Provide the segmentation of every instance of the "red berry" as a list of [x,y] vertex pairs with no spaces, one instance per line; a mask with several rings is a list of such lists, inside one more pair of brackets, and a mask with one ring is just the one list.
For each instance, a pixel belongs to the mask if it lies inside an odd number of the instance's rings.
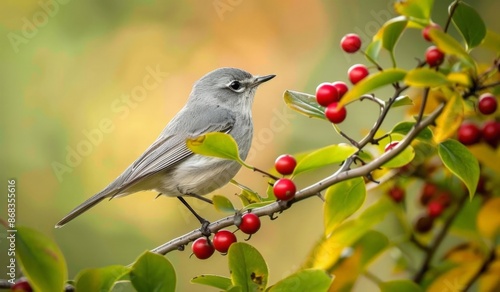
[[367,67],[361,64],[357,64],[352,66],[348,69],[348,77],[351,82],[351,83],[356,84],[370,74]]
[[466,145],[470,145],[475,144],[479,142],[481,138],[481,132],[478,127],[474,124],[468,122],[464,122],[459,128],[458,131],[458,139],[462,144]]
[[493,95],[489,93],[483,93],[479,98],[478,108],[481,113],[486,115],[491,114],[495,112],[497,108],[497,101],[494,95]]
[[205,237],[200,237],[193,242],[192,247],[192,251],[197,258],[200,259],[207,259],[213,254],[215,250],[214,247],[210,241],[210,240]]
[[436,24],[432,24],[430,25],[429,25],[422,30],[422,36],[423,36],[425,40],[430,41],[428,42],[432,41],[429,34],[430,29],[434,28],[435,29],[440,29],[442,28],[438,25]]
[[488,121],[483,125],[482,132],[482,136],[486,142],[492,146],[492,147],[496,147],[497,146],[499,141],[500,141],[500,123],[493,120],[492,121]]
[[436,194],[438,190],[437,186],[431,183],[426,183],[423,188],[421,193],[420,200],[421,204],[423,205],[427,205],[435,195]]
[[257,232],[260,228],[261,225],[260,220],[258,216],[252,213],[247,213],[242,216],[240,225],[238,226],[243,233],[248,234],[253,234]]
[[273,188],[273,192],[277,199],[285,201],[288,200],[292,199],[295,195],[296,191],[296,187],[293,181],[289,179],[285,178],[281,178],[275,182]]
[[433,226],[434,219],[431,217],[427,215],[423,215],[417,219],[415,226],[415,230],[420,233],[425,233],[431,230]]
[[345,107],[341,106],[339,106],[337,102],[334,102],[327,107],[325,111],[325,115],[329,121],[330,121],[335,124],[341,123],[345,120],[347,113]]
[[275,161],[275,168],[278,172],[279,173],[283,175],[287,175],[292,174],[297,164],[297,163],[294,157],[290,155],[286,154],[279,156]]
[[393,149],[395,147],[399,144],[399,141],[395,141],[393,142],[392,142],[386,145],[384,151],[386,152]]
[[317,87],[316,92],[316,99],[318,103],[319,104],[326,107],[327,106],[332,103],[336,101],[339,101],[339,94],[337,89],[333,84],[329,83],[322,83]]
[[339,96],[339,99],[343,97],[348,90],[348,87],[346,83],[341,81],[335,81],[337,82],[333,82],[332,85],[337,88]]
[[237,242],[237,238],[236,238],[235,234],[227,230],[219,230],[214,236],[213,241],[213,245],[216,250],[222,253],[226,253],[228,250],[231,244]]
[[393,186],[389,191],[389,195],[393,200],[394,201],[398,203],[400,202],[404,199],[405,195],[405,190],[398,186]]
[[436,47],[434,46],[430,46],[426,51],[425,57],[426,59],[427,65],[428,63],[430,67],[434,67],[438,66],[442,64],[444,60],[445,54]]
[[446,208],[450,206],[452,201],[452,197],[449,192],[444,191],[442,192],[440,192],[436,197],[434,201],[435,201],[440,204],[443,208]]
[[440,203],[442,202],[435,201],[431,201],[427,206],[427,212],[430,217],[435,218],[441,215],[444,210],[444,206]]
[[341,46],[344,51],[348,53],[354,53],[358,51],[360,49],[361,45],[361,41],[360,37],[357,34],[352,33],[345,35],[341,40]]
[[33,290],[26,278],[23,277],[19,279],[11,286],[11,291],[18,292],[32,292]]

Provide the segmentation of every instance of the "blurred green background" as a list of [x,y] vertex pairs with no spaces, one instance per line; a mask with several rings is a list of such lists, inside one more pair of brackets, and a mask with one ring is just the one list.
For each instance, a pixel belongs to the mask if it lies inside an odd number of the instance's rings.
[[[324,81],[347,80],[346,71],[353,64],[366,61],[360,54],[350,55],[343,53],[338,46],[341,37],[348,32],[358,33],[366,45],[381,24],[394,15],[390,1],[248,1],[243,0],[185,1],[106,1],[50,0],[32,1],[3,0],[0,6],[0,65],[1,127],[0,131],[1,163],[0,177],[6,189],[9,177],[17,180],[17,223],[35,228],[53,237],[61,247],[67,259],[71,277],[84,268],[130,263],[141,253],[195,228],[199,225],[177,200],[169,198],[154,199],[156,194],[150,192],[102,203],[61,229],[55,230],[53,225],[74,207],[104,187],[117,176],[149,146],[167,123],[186,101],[194,81],[213,69],[226,66],[242,68],[254,74],[278,74],[276,78],[259,89],[253,106],[255,131],[253,150],[247,162],[264,169],[272,167],[275,157],[284,152],[296,153],[341,141],[327,123],[305,118],[286,109],[282,101],[282,91],[289,89],[313,93],[316,85]],[[322,232],[321,200],[307,200],[272,223],[264,217],[262,230],[249,242],[257,247],[268,261],[272,283],[297,269]],[[189,284],[189,279],[203,273],[228,274],[225,257],[217,255],[206,261],[189,258],[189,248],[184,252],[173,252],[167,256],[177,269],[179,291],[203,291],[204,287]],[[341,127],[357,138],[372,125],[377,112],[372,104],[359,103],[348,107],[349,115]],[[408,31],[401,41],[397,56],[401,66],[409,68],[415,64],[414,56],[421,56],[428,45],[416,31]],[[490,28],[500,32],[498,17],[500,2],[492,0],[469,1],[482,15]],[[235,179],[263,193],[266,181],[258,174],[243,169]],[[195,208],[211,220],[224,216],[209,206],[191,200]],[[437,1],[433,20],[443,25],[449,1]],[[235,200],[236,187],[229,186],[216,192]],[[2,195],[0,217],[6,219],[6,197]],[[2,230],[0,252],[6,251],[5,235]],[[389,123],[397,121],[403,113],[392,114]],[[0,272],[4,269],[7,258],[1,254]],[[143,81],[150,76],[155,82],[149,86]],[[238,233],[239,241],[245,238]]]

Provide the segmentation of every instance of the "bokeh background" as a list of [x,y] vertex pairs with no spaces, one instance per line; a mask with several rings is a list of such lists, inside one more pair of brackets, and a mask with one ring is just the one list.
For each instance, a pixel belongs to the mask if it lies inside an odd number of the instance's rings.
[[[276,78],[258,90],[253,109],[255,129],[254,144],[248,162],[263,169],[272,167],[275,157],[282,153],[297,153],[341,141],[327,123],[301,116],[286,108],[282,100],[283,91],[289,89],[313,93],[316,85],[324,81],[347,80],[346,71],[351,65],[365,61],[361,55],[347,55],[338,46],[341,37],[348,32],[359,33],[365,45],[386,20],[395,15],[390,1],[265,1],[261,0],[159,1],[3,0],[0,6],[0,147],[0,179],[6,190],[9,177],[17,180],[17,223],[35,228],[54,238],[65,254],[72,278],[80,269],[116,264],[129,264],[141,253],[200,226],[176,199],[167,198],[155,199],[156,193],[147,192],[101,204],[61,229],[54,229],[54,224],[75,206],[107,185],[152,143],[169,120],[185,103],[194,81],[215,68],[228,66],[242,68],[254,74],[277,74]],[[307,200],[273,221],[263,217],[263,227],[250,241],[267,259],[273,283],[297,269],[322,232],[321,200]],[[229,275],[225,257],[217,255],[206,261],[189,258],[189,248],[184,252],[174,252],[167,255],[177,269],[179,291],[202,291],[206,288],[189,284],[189,279],[203,273]],[[357,138],[372,125],[377,112],[373,104],[359,103],[348,106],[349,115],[341,127]],[[407,31],[396,54],[401,66],[409,68],[415,64],[414,56],[421,56],[428,45],[415,31]],[[498,17],[500,2],[493,0],[469,1],[481,13],[490,28],[500,32]],[[260,192],[265,191],[265,180],[258,174],[243,169],[235,179]],[[196,209],[212,221],[225,215],[207,205],[191,200]],[[437,1],[433,20],[444,25],[448,1]],[[229,186],[215,193],[228,196],[237,204],[235,187]],[[0,217],[5,220],[7,197],[0,195]],[[297,183],[302,185],[327,173],[317,173]],[[390,116],[389,124],[400,120],[403,112]],[[2,230],[0,251],[5,252],[5,234]],[[2,254],[0,260],[2,275],[7,257]],[[143,80],[153,77],[154,83],[149,86]],[[238,233],[239,241],[245,238]]]

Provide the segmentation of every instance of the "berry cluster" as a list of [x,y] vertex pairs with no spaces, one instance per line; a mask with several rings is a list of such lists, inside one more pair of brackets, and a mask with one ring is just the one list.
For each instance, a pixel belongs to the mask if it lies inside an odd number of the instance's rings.
[[[437,67],[442,64],[445,58],[445,54],[435,46],[431,46],[426,50],[425,57],[426,63],[431,67]],[[433,29],[437,29],[441,30],[440,26],[436,24],[431,24],[422,30],[422,35],[424,39],[430,42],[432,42],[431,36],[429,34],[430,30]]]
[[[232,232],[227,230],[220,230],[214,234],[213,241],[206,237],[201,237],[195,240],[192,245],[192,251],[195,256],[199,259],[207,259],[211,257],[216,250],[223,254],[227,253],[231,245],[237,241],[236,235]],[[258,216],[252,213],[246,213],[241,217],[241,221],[238,227],[243,233],[251,235],[257,232],[260,228],[261,224],[260,220]]]
[[[481,142],[481,139],[495,149],[500,141],[500,122],[492,119],[486,121],[482,124],[481,128],[471,121],[464,121],[458,129],[457,138],[463,145],[473,145]],[[483,115],[490,115],[496,112],[498,103],[496,97],[490,93],[484,93],[479,97],[478,104],[479,112]]]
[[[273,192],[275,196],[278,200],[287,201],[293,199],[295,195],[296,191],[296,187],[294,183],[291,179],[285,178],[281,178],[276,181],[273,186]],[[275,168],[280,174],[285,175],[289,175],[293,173],[297,164],[296,160],[293,156],[288,154],[285,154],[278,157],[275,162]]]
[[[237,242],[237,239],[234,233],[227,230],[220,230],[213,236],[213,241],[206,237],[201,237],[195,240],[192,245],[192,253],[199,259],[207,259],[211,257],[216,250],[223,254],[227,253],[231,244]],[[280,178],[273,184],[273,192],[277,199],[283,201],[287,201],[294,198],[296,191],[296,187],[293,181],[287,178]],[[237,227],[245,234],[251,235],[257,232],[261,226],[260,218],[253,213],[246,213],[241,216],[241,221],[236,222]],[[289,175],[293,173],[297,164],[296,159],[291,155],[285,154],[278,157],[275,162],[275,168],[281,175]]]
[[[332,83],[321,83],[316,89],[316,100],[319,105],[326,107],[325,112],[325,117],[334,124],[338,124],[343,122],[347,115],[346,109],[338,104],[338,103],[348,90],[348,87],[346,83],[341,81],[336,81]],[[362,42],[358,35],[351,33],[346,35],[341,39],[340,46],[347,53],[356,53],[361,47]],[[369,75],[369,70],[364,64],[355,64],[348,69],[348,78],[353,85],[359,82]]]
[[423,187],[421,191],[420,198],[420,203],[426,207],[426,212],[420,216],[417,220],[415,224],[415,230],[418,232],[423,233],[427,232],[431,230],[435,219],[441,216],[444,211],[450,206],[452,201],[452,197],[449,192],[440,189],[434,183],[426,182]]

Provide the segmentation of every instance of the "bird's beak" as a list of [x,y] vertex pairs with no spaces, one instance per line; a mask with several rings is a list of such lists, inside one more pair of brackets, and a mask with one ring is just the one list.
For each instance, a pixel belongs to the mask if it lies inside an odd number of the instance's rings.
[[253,82],[251,86],[254,87],[255,87],[269,80],[270,80],[276,76],[277,75],[268,75],[264,76],[257,76]]

